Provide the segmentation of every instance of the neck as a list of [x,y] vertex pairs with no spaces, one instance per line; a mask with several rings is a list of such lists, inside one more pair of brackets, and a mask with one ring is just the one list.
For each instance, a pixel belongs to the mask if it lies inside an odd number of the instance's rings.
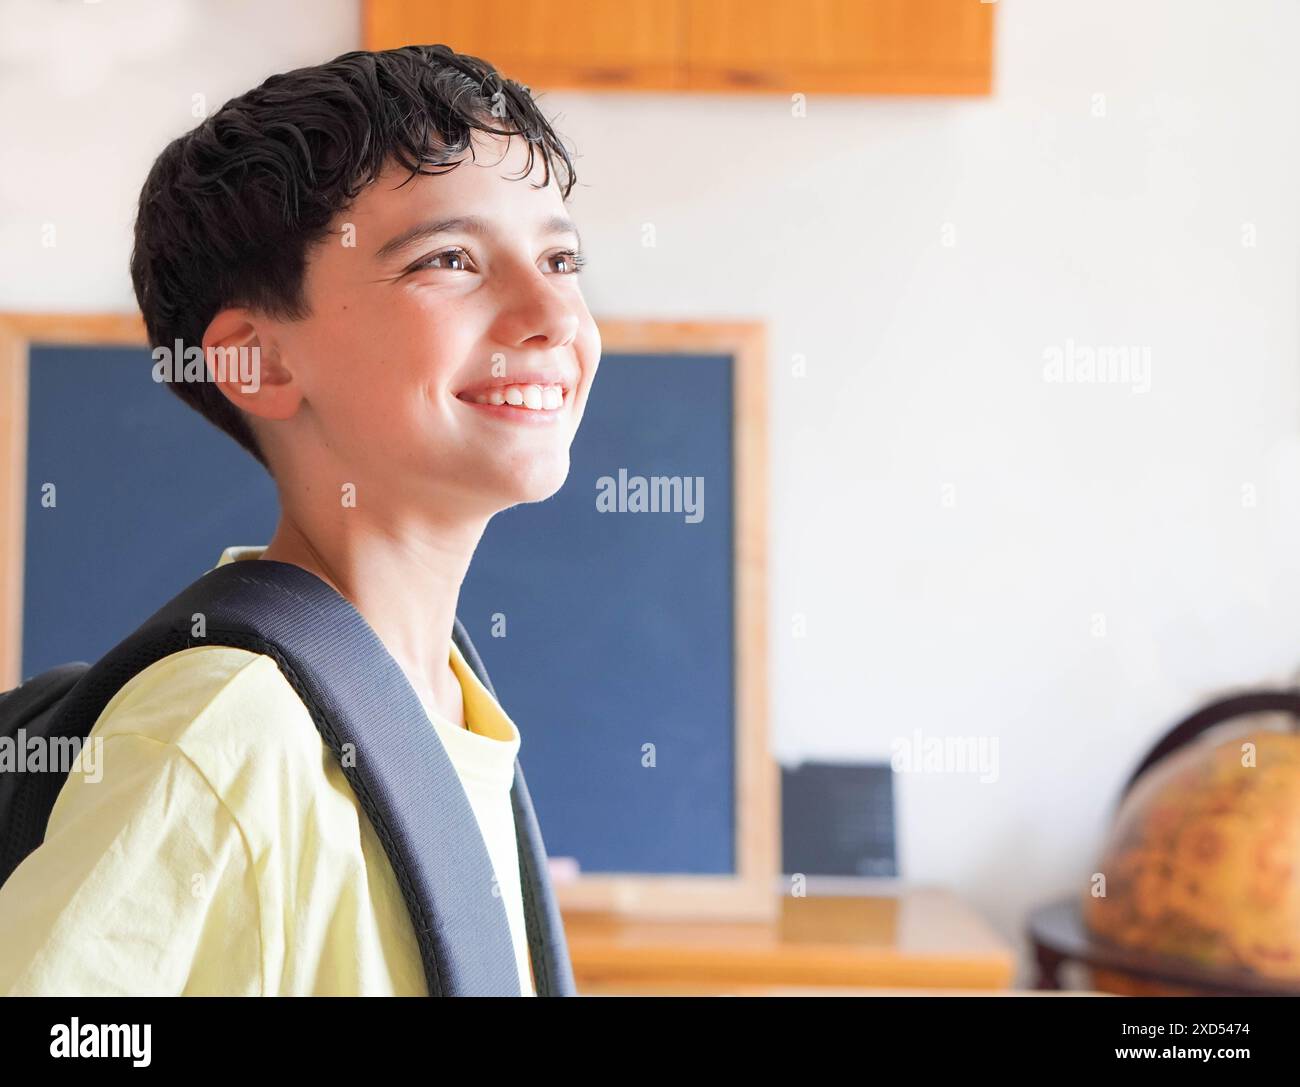
[[294,563],[321,578],[357,608],[402,669],[414,689],[441,716],[456,725],[464,725],[461,687],[448,661],[459,591],[474,553],[487,521],[443,521],[426,516],[396,525],[386,520],[380,529],[358,508],[341,508],[326,512],[285,506],[277,530],[261,559]]

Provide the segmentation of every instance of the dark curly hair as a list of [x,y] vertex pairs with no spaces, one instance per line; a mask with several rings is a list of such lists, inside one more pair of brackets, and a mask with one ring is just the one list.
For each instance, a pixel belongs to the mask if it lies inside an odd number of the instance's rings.
[[[392,160],[414,174],[439,174],[453,168],[470,145],[473,131],[527,139],[529,177],[536,149],[542,151],[547,185],[553,168],[561,169],[562,194],[566,200],[576,180],[570,155],[524,86],[500,76],[492,64],[441,45],[419,45],[378,52],[352,51],[327,63],[272,76],[254,89],[233,99],[191,131],[169,143],[153,164],[140,195],[129,270],[151,346],[199,345],[210,321],[223,308],[241,305],[283,320],[307,317],[302,285],[309,250],[326,236],[329,224]],[[210,381],[186,381],[175,373],[170,389],[270,468],[243,413]]]

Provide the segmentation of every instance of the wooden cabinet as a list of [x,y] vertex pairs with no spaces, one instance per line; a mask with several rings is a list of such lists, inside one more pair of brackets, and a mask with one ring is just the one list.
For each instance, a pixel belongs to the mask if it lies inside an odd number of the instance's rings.
[[973,0],[817,0],[803,4],[784,0],[710,0],[691,4],[686,49],[689,89],[712,91],[749,90],[786,93],[855,94],[986,94],[991,90],[992,6]]
[[411,44],[445,44],[462,53],[482,57],[507,76],[533,89],[564,87],[646,89],[684,89],[681,55],[684,7],[678,0],[479,0],[465,4],[411,0],[366,0],[363,11],[365,48],[376,50]]
[[413,43],[446,43],[458,51],[483,57],[506,75],[534,89],[553,88],[758,93],[983,95],[992,90],[994,4],[973,0],[481,0],[469,6],[421,0],[366,0],[363,11],[365,48],[382,49]]

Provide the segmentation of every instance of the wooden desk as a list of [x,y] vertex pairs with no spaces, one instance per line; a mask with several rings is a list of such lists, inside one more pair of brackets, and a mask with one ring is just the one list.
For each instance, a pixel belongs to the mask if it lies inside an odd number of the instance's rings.
[[734,922],[630,921],[603,913],[565,913],[564,921],[578,992],[585,995],[772,995],[791,990],[1007,990],[1015,970],[1015,951],[977,914],[946,890],[914,887],[888,897],[783,897],[774,922]]

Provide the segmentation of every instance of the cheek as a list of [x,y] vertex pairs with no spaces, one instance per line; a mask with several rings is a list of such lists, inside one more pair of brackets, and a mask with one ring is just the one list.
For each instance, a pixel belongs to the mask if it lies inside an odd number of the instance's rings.
[[600,335],[593,321],[589,327],[584,329],[579,335],[574,345],[582,376],[581,395],[578,405],[579,411],[583,412],[598,370],[602,348]]
[[369,350],[372,355],[383,360],[383,365],[415,384],[446,385],[463,367],[477,339],[475,315],[466,307],[445,299],[434,302],[431,295],[413,291],[400,297],[396,304],[384,307],[383,313],[373,315],[359,350]]
[[443,314],[433,315],[425,307],[388,307],[382,315],[363,314],[358,306],[319,329],[312,352],[321,363],[320,369],[331,388],[331,399],[349,398],[380,416],[379,422],[399,425],[400,419],[434,407],[449,394],[449,384],[466,349],[454,332],[459,323]]

